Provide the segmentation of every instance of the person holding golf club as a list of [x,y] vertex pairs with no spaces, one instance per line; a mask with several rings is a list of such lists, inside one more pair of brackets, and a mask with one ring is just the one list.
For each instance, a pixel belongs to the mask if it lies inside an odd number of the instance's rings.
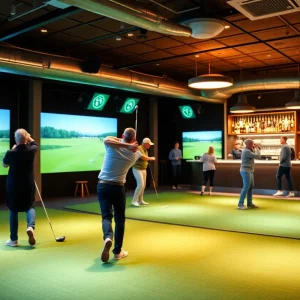
[[36,242],[34,233],[35,225],[35,192],[34,169],[34,160],[38,147],[36,143],[27,131],[23,128],[16,130],[14,135],[16,144],[12,149],[7,151],[2,163],[3,167],[9,167],[9,171],[7,179],[6,188],[7,205],[10,211],[10,238],[6,243],[7,246],[16,247],[18,246],[18,212],[26,212],[28,241],[31,246],[35,245]]
[[[136,141],[136,131],[132,128],[126,128],[121,139],[116,137],[109,136],[104,139],[104,143],[106,152],[101,170],[98,177],[99,179],[97,187],[98,201],[99,201],[102,217],[102,226],[104,242],[104,246],[101,255],[101,260],[106,263],[109,259],[109,252],[112,245],[113,237],[114,234],[114,247],[113,251],[115,259],[119,260],[128,256],[128,252],[123,250],[122,249],[125,227],[125,216],[126,200],[124,184],[125,184],[128,171],[136,162],[138,159],[142,158],[146,160],[152,159],[142,154],[138,149],[138,144]],[[113,216],[115,223],[115,233],[113,232],[112,225],[112,220]]]
[[[149,159],[150,160],[155,160],[154,156],[153,158],[149,157],[148,156],[148,150],[154,143],[147,137],[143,139],[142,143],[143,144],[138,147],[138,151],[139,151],[145,156],[139,159],[133,166],[132,169],[133,174],[136,180],[137,185],[134,194],[132,201],[132,205],[136,207],[138,207],[142,205],[147,205],[150,203],[145,202],[143,198],[144,194],[144,191],[146,187],[147,169]],[[147,161],[144,157],[148,157],[148,158]]]

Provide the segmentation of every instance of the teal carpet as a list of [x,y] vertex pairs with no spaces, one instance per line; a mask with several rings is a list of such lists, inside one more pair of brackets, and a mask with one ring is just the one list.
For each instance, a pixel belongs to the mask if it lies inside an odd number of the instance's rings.
[[[242,211],[237,209],[237,204],[238,200],[236,197],[220,196],[199,196],[198,194],[170,192],[168,193],[160,193],[158,199],[153,195],[146,195],[144,199],[151,204],[149,206],[135,207],[131,207],[131,198],[127,198],[127,207],[126,214],[127,218],[132,219],[196,227],[238,232],[293,238],[300,239],[300,201],[273,199],[266,199],[258,198],[253,200],[259,207],[259,209]],[[65,207],[68,209],[92,213],[100,214],[99,202],[92,202],[94,203],[72,205]]]

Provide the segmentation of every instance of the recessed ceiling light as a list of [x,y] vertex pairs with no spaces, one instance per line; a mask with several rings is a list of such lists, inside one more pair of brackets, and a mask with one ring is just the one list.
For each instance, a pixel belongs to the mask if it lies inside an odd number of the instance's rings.
[[161,64],[157,63],[156,66],[159,66]]
[[195,55],[196,58],[200,57],[198,56],[200,55]]
[[269,55],[268,53],[267,57],[271,57],[270,53]]
[[225,29],[229,29],[230,27],[230,25],[225,25],[224,27]]
[[41,29],[42,34],[43,33],[47,33],[49,31],[46,29]]
[[131,37],[135,34],[131,33],[126,34],[130,37]]
[[122,40],[120,36],[117,36],[116,39],[116,41],[121,41]]

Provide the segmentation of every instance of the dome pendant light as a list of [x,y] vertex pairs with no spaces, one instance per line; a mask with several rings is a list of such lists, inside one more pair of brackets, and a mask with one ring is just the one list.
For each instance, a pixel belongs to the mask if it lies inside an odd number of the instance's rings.
[[230,112],[233,113],[249,113],[254,112],[256,108],[255,107],[250,105],[247,100],[247,96],[243,93],[243,85],[242,72],[242,68],[241,71],[241,92],[238,96],[238,101],[234,106],[230,108]]
[[[228,87],[233,85],[233,80],[232,78],[228,76],[224,76],[220,74],[210,74],[210,61],[209,64],[209,74],[207,74],[196,77],[192,78],[188,80],[188,86],[192,88],[199,89],[215,89]],[[197,76],[197,62],[196,64],[196,76]]]
[[285,104],[287,105],[285,105],[287,109],[293,109],[295,110],[300,109],[300,85],[299,68],[299,62],[298,64],[298,72],[299,86],[298,90],[295,91],[295,95],[292,101],[287,103]]

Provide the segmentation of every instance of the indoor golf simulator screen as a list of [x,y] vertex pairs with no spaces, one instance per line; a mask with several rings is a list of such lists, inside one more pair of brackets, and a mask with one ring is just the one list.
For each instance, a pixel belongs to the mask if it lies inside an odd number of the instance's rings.
[[213,146],[215,150],[215,154],[217,158],[222,158],[223,149],[222,144],[222,131],[198,131],[196,132],[183,132],[182,135],[183,159],[194,159],[195,156],[201,156],[208,151],[209,146]]
[[72,115],[45,113],[41,113],[41,173],[48,173],[72,172],[87,171],[93,171],[100,170],[104,158],[105,150],[103,141],[106,136],[117,136],[117,118],[108,118]]
[[[0,161],[1,163],[7,151],[10,147],[10,110],[0,109]],[[0,175],[7,175],[8,173],[8,168],[3,168],[1,165],[0,170]]]

